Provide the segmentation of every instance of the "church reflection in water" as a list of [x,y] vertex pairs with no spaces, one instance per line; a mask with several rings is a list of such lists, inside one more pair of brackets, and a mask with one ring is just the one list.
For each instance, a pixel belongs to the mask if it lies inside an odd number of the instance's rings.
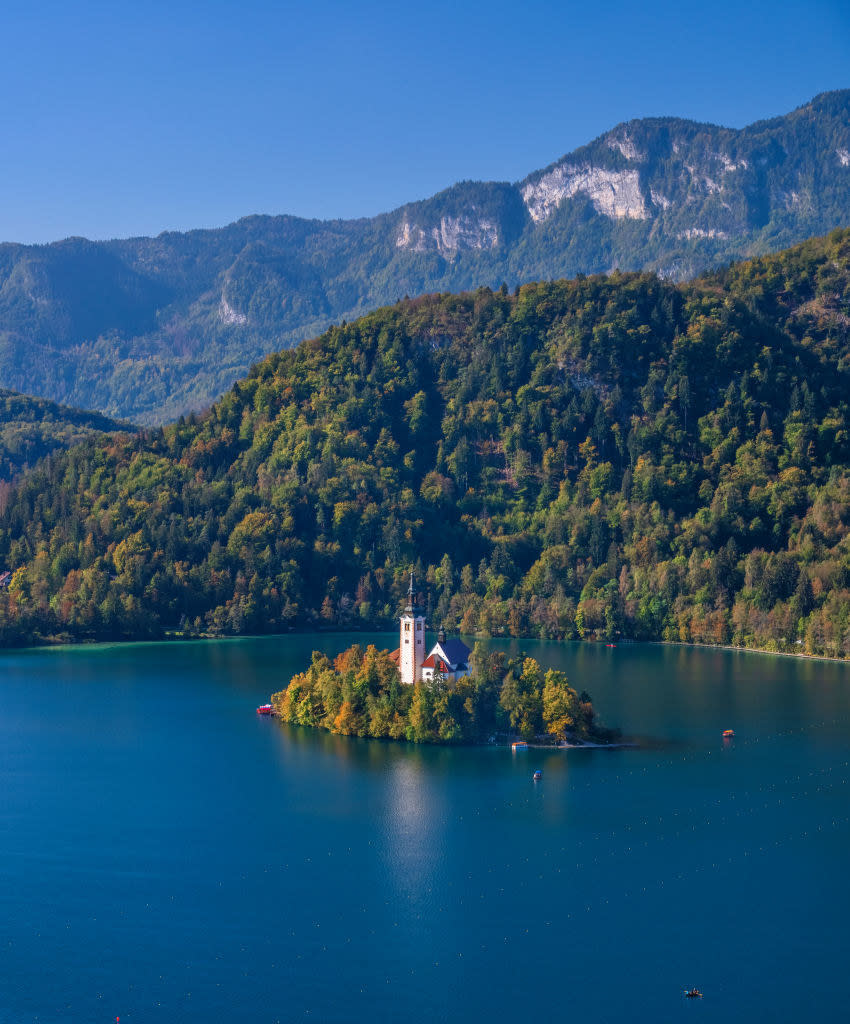
[[443,858],[445,847],[442,834],[446,826],[444,798],[437,778],[427,770],[426,758],[417,756],[418,752],[404,750],[399,757],[389,758],[387,767],[390,781],[386,789],[386,809],[383,842],[389,872],[395,877],[397,887],[410,899],[425,899]]

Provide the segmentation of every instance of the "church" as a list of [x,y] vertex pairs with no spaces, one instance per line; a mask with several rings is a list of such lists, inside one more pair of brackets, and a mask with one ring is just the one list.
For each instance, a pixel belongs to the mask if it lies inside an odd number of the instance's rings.
[[400,647],[390,655],[398,666],[402,684],[412,685],[421,681],[430,682],[439,674],[449,681],[469,675],[471,650],[459,639],[447,640],[444,629],[439,630],[437,643],[426,656],[425,651],[425,615],[416,602],[413,573],[411,573],[407,604],[400,619]]

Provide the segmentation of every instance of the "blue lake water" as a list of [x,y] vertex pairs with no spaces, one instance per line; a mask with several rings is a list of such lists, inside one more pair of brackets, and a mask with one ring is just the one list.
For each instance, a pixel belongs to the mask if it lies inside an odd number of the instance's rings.
[[[589,689],[605,722],[648,739],[639,749],[553,752],[433,748],[335,737],[260,718],[253,709],[307,662],[314,646],[332,653],[350,644],[350,636],[324,635],[183,644],[107,646],[14,652],[0,654],[0,1022],[160,1022],[411,1021],[573,1017],[589,1021],[782,1021],[846,1019],[844,983],[850,914],[850,666],[671,646],[522,644],[545,664],[566,668],[575,687]],[[683,1000],[682,990],[695,984],[706,994],[701,1002]],[[733,728],[737,738],[724,747],[722,729]]]

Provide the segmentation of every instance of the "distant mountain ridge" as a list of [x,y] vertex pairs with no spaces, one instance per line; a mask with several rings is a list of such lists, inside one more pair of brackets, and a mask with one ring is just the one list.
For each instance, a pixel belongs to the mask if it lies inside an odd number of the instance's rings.
[[407,295],[566,277],[615,269],[650,269],[677,281],[736,258],[768,253],[850,222],[850,89],[820,95],[792,113],[737,130],[672,118],[651,118],[626,122],[516,184],[462,182],[432,197],[375,217],[346,221],[317,221],[288,216],[249,216],[223,228],[104,242],[72,238],[45,246],[0,245],[0,385],[151,424],[206,405],[265,354]]

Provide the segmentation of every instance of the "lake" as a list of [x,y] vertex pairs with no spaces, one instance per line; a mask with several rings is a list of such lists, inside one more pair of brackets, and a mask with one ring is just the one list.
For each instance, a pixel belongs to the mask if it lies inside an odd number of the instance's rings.
[[[575,688],[589,690],[605,723],[644,738],[639,749],[512,752],[504,748],[436,748],[336,737],[258,717],[254,709],[308,662],[313,647],[334,654],[355,638],[325,634],[227,641],[6,651],[0,657],[0,1023],[28,1022],[347,1022],[578,1018],[588,1021],[798,1021],[844,1017],[850,854],[850,666],[741,653],[648,645],[521,644],[546,666],[565,668]],[[702,1002],[682,999],[686,985],[705,992]],[[390,646],[393,636],[361,637]]]

